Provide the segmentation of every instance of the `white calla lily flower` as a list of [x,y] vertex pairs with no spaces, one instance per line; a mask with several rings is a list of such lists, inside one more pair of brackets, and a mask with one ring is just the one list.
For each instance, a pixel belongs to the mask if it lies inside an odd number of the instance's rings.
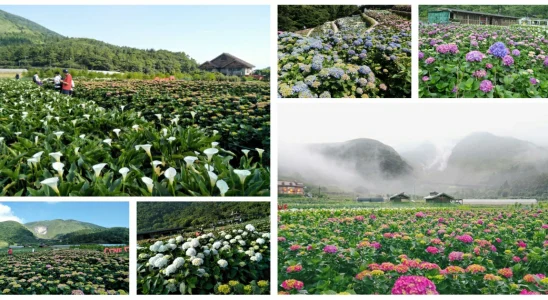
[[108,138],[110,139],[106,139],[102,141],[110,146],[111,146],[112,139]]
[[60,192],[57,186],[59,181],[59,177],[51,177],[53,178],[49,178],[42,181],[41,182],[42,185],[46,185],[53,189],[59,196],[60,194]]
[[185,162],[187,166],[187,168],[191,167],[198,158],[193,156],[186,156],[184,159]]
[[63,163],[59,162],[56,162],[52,164],[52,168],[58,172],[58,176],[61,177],[63,176],[64,170],[65,169],[63,169],[65,165]]
[[60,162],[60,158],[64,155],[60,152],[52,152],[54,153],[50,153],[49,156],[53,157],[57,162]]
[[93,166],[92,167],[93,171],[94,169],[95,175],[96,177],[100,177],[102,169],[108,164],[105,163],[99,163],[101,164],[97,164]]
[[203,153],[207,155],[208,159],[208,162],[211,162],[212,157],[219,152],[219,150],[215,148],[208,148],[203,151]]
[[121,129],[114,129],[112,130],[117,136],[118,138],[119,136],[120,131],[121,133]]
[[153,180],[151,178],[147,177],[142,177],[141,179],[144,184],[146,185],[149,192],[152,193],[154,185]]
[[229,189],[228,184],[223,180],[218,180],[216,183],[217,188],[220,190],[221,194],[221,196],[225,196],[226,193]]
[[234,173],[238,175],[242,184],[243,185],[244,185],[245,179],[252,173],[248,170],[240,170],[236,169],[235,168]]
[[31,157],[36,159],[39,164],[40,162],[42,154],[43,156],[43,151],[41,151],[36,153]]
[[130,170],[129,168],[125,167],[121,168],[118,172],[122,175],[122,180],[125,181],[127,174]]
[[210,177],[210,182],[212,187],[215,187],[215,183],[217,182],[218,177],[214,172],[208,171],[209,179]]
[[148,144],[143,144],[145,145],[136,145],[135,148],[136,150],[143,149],[152,160],[151,150],[150,152],[152,145]]
[[164,176],[169,180],[169,184],[172,185],[174,181],[174,179],[177,173],[176,169],[172,168],[174,167],[169,167],[164,173]]

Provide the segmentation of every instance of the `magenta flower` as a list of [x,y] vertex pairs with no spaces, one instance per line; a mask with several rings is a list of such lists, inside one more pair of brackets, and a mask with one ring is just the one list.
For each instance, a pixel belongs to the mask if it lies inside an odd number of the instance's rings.
[[439,45],[435,48],[438,53],[445,54],[449,53],[450,54],[455,54],[459,52],[458,49],[457,45],[453,44],[441,44],[443,45]]
[[424,53],[420,51],[419,54],[419,59],[423,59],[424,57]]
[[457,236],[456,239],[464,243],[471,244],[469,243],[473,243],[473,239],[472,236],[465,234],[461,236]]
[[370,246],[371,244],[371,248],[372,247],[378,250],[379,249],[381,248],[381,244],[377,242],[371,242]]
[[423,76],[422,79],[424,82],[428,81],[429,79],[429,77],[427,76]]
[[520,242],[519,240],[517,244],[518,246],[519,247],[523,247],[524,249],[527,245],[524,241],[520,240]]
[[517,256],[515,256],[511,259],[515,262],[518,263],[521,261],[521,258]]
[[451,252],[448,257],[449,259],[449,261],[459,261],[463,260],[463,257],[464,253],[462,252]]
[[493,68],[493,65],[489,63],[487,63],[486,66],[487,69],[489,69]]
[[473,73],[472,76],[478,78],[482,78],[487,76],[487,74],[485,70],[481,69],[482,70],[478,70]]
[[538,292],[532,291],[526,290],[528,289],[523,289],[520,293],[520,295],[542,295]]
[[401,276],[395,282],[391,292],[394,295],[435,295],[439,294],[434,283],[425,277],[421,276]]
[[337,251],[337,247],[334,245],[328,245],[323,248],[324,253],[336,253]]
[[493,85],[491,81],[489,80],[483,80],[480,84],[480,85],[479,89],[484,92],[487,93],[491,91],[493,89]]
[[423,218],[427,215],[425,213],[421,212],[417,212],[415,215],[415,217],[419,218]]
[[[535,78],[530,78],[530,82],[533,86],[534,85],[538,84],[538,80]],[[545,228],[548,228],[548,225],[546,225],[547,227]]]
[[[427,64],[431,64],[436,60],[432,57],[430,57],[426,59],[425,62]],[[546,63],[545,61],[545,65],[547,65]]]
[[431,254],[438,254],[440,252],[438,248],[431,246],[430,246],[426,248],[426,252],[430,253]]

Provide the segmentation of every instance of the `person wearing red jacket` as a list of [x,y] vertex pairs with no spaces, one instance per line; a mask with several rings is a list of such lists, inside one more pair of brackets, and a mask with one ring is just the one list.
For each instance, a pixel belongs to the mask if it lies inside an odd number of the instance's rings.
[[63,72],[65,74],[65,78],[62,79],[61,84],[62,84],[61,89],[61,93],[64,94],[69,95],[71,94],[72,84],[72,76],[68,71],[66,68]]

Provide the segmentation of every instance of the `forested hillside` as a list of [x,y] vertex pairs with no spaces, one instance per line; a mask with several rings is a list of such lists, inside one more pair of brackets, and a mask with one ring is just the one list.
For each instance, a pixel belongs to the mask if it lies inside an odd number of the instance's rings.
[[238,213],[244,215],[263,214],[269,216],[270,212],[270,204],[267,202],[259,202],[255,203],[245,202],[147,202],[140,202],[137,206],[137,221],[138,231],[171,228],[207,224],[219,220],[230,218],[232,213]]
[[61,240],[63,244],[129,244],[129,228],[117,227],[112,228],[104,229],[86,229],[73,232],[68,234],[62,235],[57,237],[57,239]]
[[197,69],[198,63],[183,52],[172,52],[164,50],[139,49],[117,46],[91,39],[81,38],[68,38],[60,35],[26,19],[5,12],[0,10],[0,68],[21,67],[27,68],[34,67],[53,67],[130,72],[161,73],[189,72]]

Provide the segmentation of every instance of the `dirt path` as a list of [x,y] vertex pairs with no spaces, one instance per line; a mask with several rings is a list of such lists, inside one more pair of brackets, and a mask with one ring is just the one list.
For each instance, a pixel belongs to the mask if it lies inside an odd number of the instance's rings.
[[362,18],[366,19],[370,19],[374,22],[373,23],[370,28],[366,30],[366,34],[367,33],[371,32],[378,23],[376,20],[371,17],[368,16],[363,13],[362,14]]
[[339,30],[335,22],[336,21],[332,21],[331,23],[333,31],[335,32],[333,33],[337,33]]

